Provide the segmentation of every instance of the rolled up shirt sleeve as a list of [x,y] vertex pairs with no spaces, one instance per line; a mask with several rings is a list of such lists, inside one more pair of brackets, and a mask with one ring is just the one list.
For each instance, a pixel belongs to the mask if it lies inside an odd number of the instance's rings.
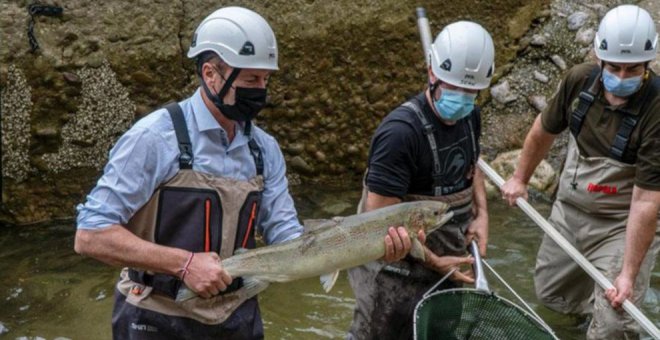
[[303,228],[299,222],[293,200],[288,189],[288,182],[286,176],[286,167],[282,153],[276,141],[271,137],[264,138],[265,148],[264,161],[265,165],[264,174],[264,191],[262,195],[262,203],[260,209],[259,230],[267,244],[275,244],[297,238],[302,234]]
[[77,206],[77,229],[97,229],[107,227],[114,224],[126,224],[132,215],[147,202],[157,186],[167,178],[173,176],[177,171],[174,159],[179,152],[171,148],[160,135],[144,128],[134,127],[122,136],[111,150],[109,156],[109,160],[100,179],[95,187],[86,198],[86,202]]

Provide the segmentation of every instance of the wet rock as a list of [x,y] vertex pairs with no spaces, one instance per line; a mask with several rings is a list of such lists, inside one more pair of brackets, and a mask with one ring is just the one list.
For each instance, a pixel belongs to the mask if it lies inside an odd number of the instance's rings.
[[606,6],[602,4],[587,4],[589,5],[585,5],[590,8],[597,14],[599,19],[602,19],[606,14],[609,10],[610,9]]
[[591,28],[587,28],[583,27],[584,28],[579,29],[576,35],[575,41],[580,44],[584,46],[587,46],[593,43],[595,35],[595,30]]
[[50,138],[57,137],[58,135],[58,130],[54,127],[42,127],[44,128],[40,128],[36,131],[35,132],[35,136],[46,138]]
[[81,84],[81,80],[79,76],[78,77],[75,73],[67,72],[63,72],[62,74],[67,83],[74,85],[78,85]]
[[346,150],[347,153],[351,155],[356,155],[360,153],[360,151],[358,147],[354,145],[350,145]]
[[568,29],[572,31],[576,30],[585,25],[587,22],[589,18],[589,14],[585,12],[579,11],[570,15],[567,20],[568,24]]
[[302,153],[304,150],[304,145],[301,143],[291,143],[286,149],[288,153],[295,156],[298,155],[302,154]]
[[591,51],[593,51],[593,48],[591,47],[583,47],[585,48],[580,49],[578,53],[586,59],[584,60],[588,59],[588,56]]
[[[556,176],[556,172],[547,161],[543,160],[536,169],[529,183],[530,188],[543,192],[550,193],[554,188]],[[503,178],[510,178],[512,175],[518,162],[522,150],[518,149],[498,155],[491,165]]]
[[70,140],[70,144],[84,148],[89,148],[93,147],[96,143],[96,141],[90,138],[88,139],[76,138],[74,138]]
[[545,46],[547,43],[547,37],[543,35],[539,34],[536,34],[532,36],[530,43],[530,45],[539,47],[541,46]]
[[0,110],[2,113],[2,176],[12,178],[18,182],[23,181],[27,176],[30,166],[29,160],[30,122],[30,117],[33,107],[31,99],[32,95],[31,89],[28,85],[26,75],[18,68],[12,64],[7,68],[7,84],[0,92]]
[[546,75],[538,71],[534,71],[533,73],[534,79],[542,83],[548,83],[549,81],[549,77]]
[[387,85],[378,83],[379,84],[375,84],[370,87],[368,87],[367,98],[370,103],[374,103],[380,100],[387,92]]
[[286,175],[289,186],[296,186],[301,184],[302,183],[300,175],[296,173],[288,172],[287,171],[287,175]]
[[310,143],[305,146],[305,150],[306,152],[311,154],[316,152],[317,151],[317,147],[316,144]]
[[551,58],[552,62],[561,70],[564,71],[567,69],[567,65],[563,58],[561,56],[554,54],[556,55],[552,55]]
[[327,159],[327,156],[322,151],[318,151],[314,154],[315,156],[315,157],[318,161],[323,162]]
[[314,168],[307,163],[301,156],[296,156],[292,158],[290,162],[291,168],[295,171],[305,174],[310,174],[314,173]]
[[544,110],[547,106],[548,104],[545,96],[541,95],[532,95],[527,98],[530,105],[532,105],[536,110],[540,112]]
[[512,93],[507,79],[494,86],[490,90],[491,94],[496,101],[502,104],[506,104],[514,101],[518,98],[516,94]]
[[152,76],[151,76],[147,73],[143,71],[137,71],[133,73],[131,77],[133,81],[135,81],[138,85],[147,86],[151,85],[155,83],[155,81]]

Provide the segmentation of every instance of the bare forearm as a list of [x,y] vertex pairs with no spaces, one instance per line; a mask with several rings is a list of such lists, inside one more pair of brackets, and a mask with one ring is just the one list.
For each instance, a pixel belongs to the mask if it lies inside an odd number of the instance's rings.
[[526,137],[520,159],[513,176],[524,183],[528,183],[536,168],[540,162],[544,159],[552,145],[556,136],[545,131],[542,126],[540,114],[536,119],[530,131]]
[[626,241],[623,266],[621,274],[633,279],[637,276],[641,265],[645,257],[650,245],[655,237],[658,212],[660,209],[660,192],[648,191],[635,187],[633,191],[633,197],[628,222],[626,229]]
[[114,225],[100,230],[89,230],[79,229],[76,234],[75,249],[80,254],[92,257],[105,263],[115,266],[125,266],[143,269],[173,275],[177,275],[190,253],[185,250],[158,245],[141,239],[120,225]]
[[364,212],[366,212],[391,205],[400,203],[402,200],[397,197],[383,196],[372,192],[368,192],[366,199],[364,203]]
[[476,208],[476,216],[483,217],[487,218],[488,214],[487,209],[487,202],[485,184],[485,176],[483,172],[478,168],[477,168],[475,172],[475,176],[473,182],[473,203]]

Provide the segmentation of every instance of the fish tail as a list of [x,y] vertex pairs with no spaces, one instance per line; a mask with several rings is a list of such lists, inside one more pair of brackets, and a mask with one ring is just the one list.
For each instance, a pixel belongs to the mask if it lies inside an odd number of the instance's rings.
[[248,299],[258,294],[263,291],[271,284],[267,281],[257,279],[253,277],[243,277],[243,286],[240,291],[243,299]]

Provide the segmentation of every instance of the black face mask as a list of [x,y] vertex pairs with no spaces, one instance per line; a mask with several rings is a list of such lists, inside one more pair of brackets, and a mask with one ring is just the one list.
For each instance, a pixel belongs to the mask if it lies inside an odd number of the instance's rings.
[[229,119],[242,122],[249,121],[255,118],[260,110],[265,106],[267,97],[267,88],[253,88],[235,87],[235,103],[232,105],[224,104],[222,100],[230,88],[234,80],[238,75],[241,69],[234,69],[222,88],[218,94],[212,94],[204,82],[201,82],[206,94],[220,111]]

